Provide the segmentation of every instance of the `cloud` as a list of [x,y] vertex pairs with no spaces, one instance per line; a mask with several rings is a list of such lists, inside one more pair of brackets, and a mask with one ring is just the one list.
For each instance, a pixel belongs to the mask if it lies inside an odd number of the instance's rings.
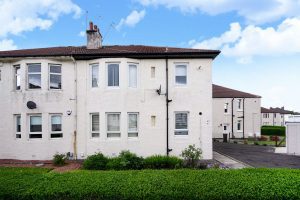
[[140,12],[135,10],[131,12],[125,19],[123,18],[121,19],[119,23],[116,27],[117,30],[119,30],[124,26],[133,27],[142,20],[145,16],[146,12],[145,10],[141,10]]
[[3,39],[5,40],[1,40],[0,43],[0,51],[5,50],[13,50],[17,49],[17,46],[15,45],[13,40],[7,39]]
[[86,35],[86,31],[79,31],[81,32],[77,35],[80,37],[85,37]]
[[233,23],[230,25],[230,29],[218,37],[215,37],[193,44],[194,49],[195,48],[221,49],[224,56],[233,57],[237,57],[240,63],[250,63],[252,56],[267,56],[288,55],[298,53],[300,53],[300,40],[297,38],[300,34],[300,18],[289,18],[285,20],[275,28],[271,27],[262,28],[257,26],[251,25],[247,26],[243,29],[239,23]]
[[270,22],[284,18],[300,16],[299,12],[300,8],[300,0],[183,0],[134,0],[145,6],[164,6],[170,9],[175,8],[179,9],[185,13],[189,13],[202,12],[211,15],[216,15],[231,12],[235,12],[239,15],[245,18],[248,22],[252,23],[259,24]]
[[50,28],[53,24],[62,15],[69,14],[73,14],[74,17],[79,17],[81,13],[81,10],[79,6],[75,4],[70,0],[32,0],[28,1],[20,0],[0,0],[0,37],[4,38],[10,35],[18,35],[28,31],[32,31],[37,28],[42,30],[46,30]]

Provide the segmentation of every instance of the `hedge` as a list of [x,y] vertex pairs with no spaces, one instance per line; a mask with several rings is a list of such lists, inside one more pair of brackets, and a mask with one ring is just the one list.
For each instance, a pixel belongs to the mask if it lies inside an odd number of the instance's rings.
[[0,199],[87,199],[133,199],[163,199],[167,200],[186,199],[300,199],[300,170],[280,169],[253,169],[231,170],[189,170],[185,169],[175,170],[152,170],[130,171],[77,171],[65,173],[57,173],[53,172],[47,173],[47,170],[0,168]]
[[285,134],[286,128],[283,126],[262,126],[261,129],[261,135],[274,136],[285,136]]

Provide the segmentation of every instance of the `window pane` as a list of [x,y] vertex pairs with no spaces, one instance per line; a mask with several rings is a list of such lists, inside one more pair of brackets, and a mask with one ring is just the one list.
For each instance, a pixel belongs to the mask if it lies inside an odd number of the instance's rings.
[[129,132],[128,135],[128,137],[138,137],[138,132]]
[[16,132],[21,132],[21,116],[17,116],[16,119]]
[[109,138],[116,137],[120,137],[121,136],[120,133],[108,133],[107,136]]
[[61,65],[50,65],[50,73],[61,73]]
[[137,125],[138,121],[138,115],[136,114],[129,114],[128,117],[128,131],[133,132],[137,131],[138,129],[138,123]]
[[187,113],[176,113],[176,117],[175,122],[176,122],[175,129],[186,129],[188,128],[187,121]]
[[120,114],[107,114],[107,130],[110,131],[120,131]]
[[30,132],[42,132],[42,117],[40,116],[31,116],[30,119]]
[[176,65],[176,83],[179,84],[186,84],[187,80],[186,75],[187,77],[187,72],[186,65]]
[[99,131],[99,115],[92,115],[92,131]]
[[155,78],[155,67],[151,67],[151,78]]
[[16,75],[15,79],[16,83],[15,81],[16,86],[15,84],[16,88],[14,89],[19,90],[20,90],[21,86],[21,71],[19,66],[17,67],[15,67],[15,77]]
[[108,86],[119,86],[119,64],[109,64],[108,67]]
[[92,87],[98,87],[99,73],[99,66],[97,65],[92,65]]
[[137,86],[137,66],[135,65],[129,65],[129,87],[132,87],[136,88]]
[[40,73],[41,71],[41,64],[29,64],[28,67],[28,72],[31,73]]
[[51,74],[50,75],[50,89],[61,89],[61,75]]
[[41,88],[41,74],[29,74],[28,77],[29,89],[37,89]]
[[63,134],[61,133],[52,133],[51,136],[51,138],[62,138],[63,136]]
[[186,84],[187,80],[186,82],[186,76],[176,76],[176,83],[179,84]]
[[62,131],[62,121],[61,116],[51,116],[51,121],[52,131]]
[[29,134],[29,138],[32,139],[38,138],[42,138],[42,134]]

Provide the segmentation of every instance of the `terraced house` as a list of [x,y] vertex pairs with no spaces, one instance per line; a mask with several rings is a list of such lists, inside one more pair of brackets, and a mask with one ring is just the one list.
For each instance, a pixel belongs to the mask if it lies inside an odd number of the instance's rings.
[[261,106],[261,96],[217,85],[213,85],[213,138],[223,138],[223,134],[227,138],[246,138],[256,136],[260,136],[261,118],[260,108]]
[[212,61],[220,52],[216,50],[206,50],[143,46],[102,46],[102,37],[98,28],[91,23],[87,35],[87,45],[78,47],[59,47],[6,51],[0,52],[0,109],[1,113],[0,128],[0,159],[42,160],[49,159],[56,153],[67,153],[73,158],[82,159],[98,151],[110,156],[116,155],[123,150],[129,150],[143,156],[155,154],[164,154],[179,155],[184,148],[191,144],[195,144],[203,150],[203,158],[212,159]]
[[279,108],[279,107],[274,108],[270,107],[269,109],[267,108],[261,107],[261,124],[265,126],[284,126],[288,118],[293,115],[298,115],[299,113],[293,111],[287,110],[286,111],[284,107]]

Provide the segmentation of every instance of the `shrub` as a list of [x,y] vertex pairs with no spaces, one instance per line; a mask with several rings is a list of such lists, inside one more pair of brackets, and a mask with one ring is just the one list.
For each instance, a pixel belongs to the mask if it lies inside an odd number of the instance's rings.
[[262,135],[260,138],[257,139],[260,141],[268,141],[268,137]]
[[93,155],[86,157],[88,158],[84,161],[83,166],[84,169],[95,170],[105,170],[108,162],[108,158],[106,157],[101,153],[98,153]]
[[143,159],[142,157],[138,157],[136,154],[129,152],[131,151],[122,151],[117,158],[110,158],[108,163],[107,166],[108,169],[121,170],[130,170],[128,169],[135,170],[142,169],[143,167]]
[[60,154],[56,153],[53,157],[53,161],[52,159],[53,165],[58,166],[62,166],[66,164],[66,160],[67,158],[66,154]]
[[259,145],[259,143],[258,142],[254,142],[254,145]]
[[262,126],[261,129],[261,135],[276,136],[285,136],[285,132],[286,130],[284,126]]
[[278,136],[271,136],[270,140],[273,141],[279,141],[280,140]]
[[181,167],[183,162],[182,159],[179,158],[174,156],[169,156],[156,155],[152,156],[145,158],[144,163],[144,168],[155,169],[172,169],[179,168]]
[[187,167],[196,167],[197,164],[200,159],[201,159],[202,155],[202,151],[200,148],[196,148],[195,145],[195,144],[191,145],[190,145],[182,151],[181,155],[184,159],[186,162]]

